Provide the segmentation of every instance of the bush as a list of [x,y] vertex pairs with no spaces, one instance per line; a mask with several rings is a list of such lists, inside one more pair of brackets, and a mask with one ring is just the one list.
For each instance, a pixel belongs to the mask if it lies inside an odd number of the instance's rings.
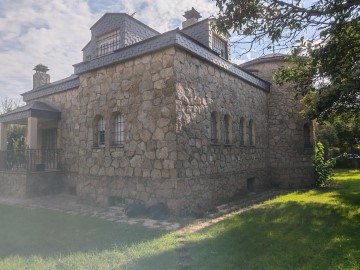
[[333,169],[336,163],[339,158],[342,158],[342,156],[330,159],[326,161],[325,160],[324,151],[324,147],[322,143],[317,141],[315,151],[315,155],[313,160],[313,164],[315,171],[315,185],[318,189],[320,187],[325,187],[329,186],[333,183],[334,179]]

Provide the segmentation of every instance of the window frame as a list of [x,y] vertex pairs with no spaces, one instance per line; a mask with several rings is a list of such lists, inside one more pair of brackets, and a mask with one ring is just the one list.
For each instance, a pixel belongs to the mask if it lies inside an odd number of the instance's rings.
[[117,112],[113,114],[112,121],[112,129],[113,127],[112,134],[112,146],[120,146],[124,144],[124,115],[119,112]]
[[232,122],[231,124],[232,119],[230,115],[229,114],[225,114],[223,120],[223,142],[225,145],[229,145],[232,144],[232,135],[231,137],[232,129]]
[[216,111],[212,111],[211,115],[210,132],[210,140],[211,144],[218,144],[220,141],[220,127],[220,121],[219,113]]
[[98,57],[106,55],[111,53],[115,51],[116,50],[121,48],[121,29],[117,29],[97,37],[96,42],[96,47],[97,55]]
[[244,146],[245,145],[246,131],[246,120],[243,116],[242,118],[241,116],[239,125],[240,141],[240,145]]
[[213,50],[219,54],[222,58],[228,59],[228,45],[227,41],[222,38],[221,36],[214,33],[212,33],[212,50]]
[[93,127],[94,131],[94,135],[93,142],[94,147],[105,147],[106,139],[106,122],[103,116],[101,115],[97,115],[94,119]]
[[255,120],[251,119],[249,121],[249,135],[248,133],[249,140],[249,144],[250,146],[254,146],[255,144],[255,126],[254,121]]

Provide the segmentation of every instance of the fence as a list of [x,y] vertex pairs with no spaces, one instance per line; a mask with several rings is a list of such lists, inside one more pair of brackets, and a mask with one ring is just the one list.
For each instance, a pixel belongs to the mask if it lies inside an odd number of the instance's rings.
[[58,163],[59,149],[14,149],[12,150],[4,151],[0,151],[0,170],[11,171],[40,171],[52,169],[58,169]]

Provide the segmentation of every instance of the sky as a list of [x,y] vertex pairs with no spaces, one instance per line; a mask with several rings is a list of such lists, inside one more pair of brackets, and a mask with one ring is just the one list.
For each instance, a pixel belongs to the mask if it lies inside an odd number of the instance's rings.
[[32,82],[33,68],[40,63],[49,67],[52,82],[65,78],[73,74],[73,64],[82,62],[82,49],[90,39],[90,28],[105,12],[122,12],[130,14],[136,13],[133,17],[162,33],[180,27],[183,20],[182,14],[193,7],[198,10],[204,19],[212,15],[216,16],[218,11],[214,1],[206,0],[85,0],[0,0],[0,102],[6,97],[20,100],[20,94],[32,89]]

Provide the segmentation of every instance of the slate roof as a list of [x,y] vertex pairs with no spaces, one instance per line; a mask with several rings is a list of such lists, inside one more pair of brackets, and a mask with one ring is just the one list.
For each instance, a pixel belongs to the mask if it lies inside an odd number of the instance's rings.
[[41,97],[68,90],[71,89],[76,88],[80,86],[79,76],[74,74],[64,79],[59,80],[31,90],[26,92],[22,94],[24,101],[28,101]]
[[61,111],[43,102],[37,101],[31,103],[21,107],[2,115],[0,115],[0,123],[4,123],[17,122],[21,120],[27,119],[29,117],[35,117],[44,119],[59,120],[61,119]]

